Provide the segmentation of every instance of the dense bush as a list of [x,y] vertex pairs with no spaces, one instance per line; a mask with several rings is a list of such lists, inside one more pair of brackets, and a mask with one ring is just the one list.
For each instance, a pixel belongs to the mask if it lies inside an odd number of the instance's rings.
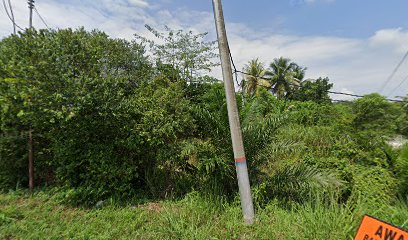
[[[1,69],[2,141],[1,149],[2,163],[13,163],[3,165],[2,171],[13,177],[5,177],[4,186],[12,187],[21,181],[26,182],[26,174],[20,174],[21,168],[25,165],[26,145],[20,135],[27,135],[28,125],[33,127],[35,140],[41,138],[41,143],[35,142],[35,161],[37,175],[45,174],[39,166],[45,165],[52,166],[57,182],[65,186],[89,189],[88,193],[100,197],[115,193],[125,193],[130,194],[141,187],[146,169],[150,166],[156,166],[157,157],[164,154],[174,144],[182,132],[190,132],[193,122],[188,113],[183,84],[169,82],[165,76],[154,76],[140,46],[121,40],[113,40],[99,32],[88,33],[81,29],[76,31],[64,30],[54,32],[42,31],[38,32],[32,31],[3,40],[1,44]],[[163,156],[163,162],[176,159]],[[19,145],[14,142],[13,138],[19,138]],[[10,146],[15,147],[19,150],[14,152]],[[39,149],[45,144],[45,152]],[[11,51],[20,47],[22,51]],[[37,180],[46,176],[38,176]],[[30,45],[25,44],[30,39]],[[43,154],[49,154],[42,159]]]
[[[35,155],[36,177],[37,181],[41,179],[50,180],[53,174],[43,170],[51,167],[55,171],[53,164],[55,160],[54,155],[58,153],[61,149],[55,149],[58,143],[57,139],[65,133],[66,123],[79,114],[87,115],[82,110],[97,100],[95,96],[88,93],[96,87],[109,87],[112,92],[119,82],[127,87],[118,90],[117,94],[122,94],[135,84],[132,79],[146,73],[147,63],[143,55],[143,49],[122,40],[111,40],[106,34],[99,32],[87,32],[81,29],[76,31],[68,29],[54,32],[30,30],[19,35],[14,35],[0,41],[0,100],[2,108],[1,115],[2,154],[1,158],[11,163],[7,168],[16,169],[24,164],[27,143],[20,141],[18,145],[6,141],[19,136],[27,137],[28,128],[33,129]],[[8,184],[14,185],[18,182],[27,180],[19,171],[13,174],[19,177]],[[13,152],[15,159],[10,158],[10,149],[8,145],[16,146],[20,150]],[[87,129],[81,129],[75,134],[86,133]],[[107,82],[105,86],[97,85]],[[97,94],[108,94],[102,91]],[[67,142],[61,145],[73,144]]]
[[397,160],[396,165],[396,169],[398,180],[399,189],[401,194],[403,198],[408,199],[408,144],[406,144],[402,149],[400,155]]
[[0,189],[4,190],[7,189],[11,189],[22,186],[27,186],[28,182],[26,178],[27,174],[27,166],[26,162],[27,156],[27,150],[26,145],[27,141],[24,136],[15,135],[11,135],[9,131],[8,135],[4,134],[2,135],[0,141],[0,157],[1,155],[0,164]]
[[391,103],[387,101],[384,97],[378,94],[370,94],[363,98],[357,100],[353,106],[353,111],[355,115],[353,121],[353,125],[357,130],[362,131],[371,131],[371,133],[384,134],[392,134],[396,132],[399,128],[401,119],[400,120],[400,116],[403,116],[402,109],[396,104]]
[[379,167],[356,167],[353,174],[353,184],[352,195],[349,201],[363,202],[365,206],[369,206],[370,208],[375,209],[380,207],[389,205],[391,201],[395,199],[396,193],[396,179],[393,177],[391,172],[386,169]]
[[[40,31],[31,30],[3,39],[0,43],[0,188],[4,190],[27,185],[27,132],[33,128],[36,184],[42,186],[58,186],[66,202],[91,204],[113,196],[126,200],[136,196],[159,198],[178,197],[195,190],[212,195],[224,195],[234,200],[237,187],[223,84],[208,76],[198,76],[198,70],[191,74],[169,62],[151,61],[140,44],[112,38],[98,31],[68,30]],[[376,93],[350,103],[335,104],[330,102],[327,93],[331,86],[326,78],[315,82],[304,82],[305,89],[290,88],[290,95],[285,99],[278,99],[274,90],[258,87],[255,94],[237,93],[237,99],[251,181],[258,206],[264,206],[275,199],[286,204],[312,202],[317,197],[335,196],[338,203],[356,205],[363,203],[374,207],[391,204],[398,195],[407,196],[407,146],[400,152],[386,145],[387,137],[405,132],[407,115],[404,106],[389,102]],[[180,59],[167,51],[165,59]]]

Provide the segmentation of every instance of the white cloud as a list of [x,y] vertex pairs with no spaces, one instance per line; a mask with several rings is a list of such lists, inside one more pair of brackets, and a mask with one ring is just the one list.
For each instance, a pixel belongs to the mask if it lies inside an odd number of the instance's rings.
[[393,29],[385,29],[377,31],[370,39],[370,43],[373,47],[384,48],[390,49],[399,53],[405,53],[408,49],[408,31],[405,30],[401,28],[397,28]]
[[128,0],[129,4],[134,5],[132,6],[140,7],[144,8],[149,6],[149,4],[144,0]]
[[[266,63],[272,62],[273,58],[282,56],[290,58],[299,64],[308,67],[306,78],[329,77],[334,84],[334,90],[360,94],[366,94],[378,91],[380,86],[386,79],[402,56],[401,49],[408,50],[406,37],[408,33],[407,29],[386,29],[380,30],[367,39],[347,38],[324,36],[302,36],[277,34],[257,31],[259,29],[251,29],[244,24],[236,23],[227,23],[227,30],[229,37],[231,51],[238,68],[242,68],[247,61],[253,58],[259,58]],[[167,17],[176,26],[187,26],[201,32],[209,31],[212,38],[216,37],[213,25],[213,17],[211,13],[189,13],[189,11],[180,11],[177,15],[167,11]],[[397,85],[407,72],[402,65],[400,72],[395,75],[395,80],[390,82],[389,86],[382,92],[387,95],[393,87]],[[215,69],[214,74],[221,79],[221,69]],[[391,96],[404,94],[403,87]],[[350,99],[350,97],[338,96],[335,99]]]
[[[36,1],[36,7],[49,26],[53,28],[65,28],[70,27],[75,28],[82,26],[89,30],[97,28],[102,30],[115,37],[131,38],[136,31],[144,32],[144,22],[152,25],[156,24],[155,18],[146,10],[149,6],[148,1],[144,0],[109,0],[87,1],[75,0],[64,2],[59,2],[51,0]],[[21,27],[26,28],[28,24],[28,10],[26,2],[22,1],[13,1],[13,7],[16,18],[16,21]],[[11,21],[7,17],[2,7],[0,7],[0,38],[11,33],[12,29]],[[45,27],[34,11],[33,22],[34,27],[41,28]]]
[[[237,65],[241,67],[250,59],[255,58],[259,58],[266,63],[270,63],[274,58],[282,56],[290,58],[299,64],[308,67],[306,78],[329,77],[334,84],[334,89],[337,91],[344,89],[360,94],[365,94],[379,91],[379,88],[400,60],[403,55],[408,49],[406,37],[408,34],[408,30],[400,29],[386,29],[376,32],[372,37],[359,39],[321,36],[299,36],[293,35],[263,34],[261,35],[250,29],[245,30],[238,28],[235,32],[232,24],[228,25],[231,50]],[[408,73],[408,61],[400,69],[388,86],[381,92],[384,94],[390,94],[392,89],[395,88]],[[405,91],[402,87],[389,96],[404,95],[408,93],[406,84]]]

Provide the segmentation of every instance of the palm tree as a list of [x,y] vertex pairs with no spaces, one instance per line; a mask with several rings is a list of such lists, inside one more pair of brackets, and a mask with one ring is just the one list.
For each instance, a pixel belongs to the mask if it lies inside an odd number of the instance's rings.
[[300,86],[300,84],[304,77],[306,68],[301,67],[287,58],[279,57],[281,58],[275,58],[270,65],[270,69],[264,75],[270,78],[270,83],[272,87],[272,92],[280,99],[281,99],[289,94],[294,90]]
[[259,91],[260,87],[269,88],[271,87],[270,83],[266,80],[262,79],[266,73],[266,69],[264,68],[264,64],[257,59],[253,59],[246,64],[243,69],[244,73],[244,77],[242,89],[245,94],[252,96],[255,94],[259,95]]

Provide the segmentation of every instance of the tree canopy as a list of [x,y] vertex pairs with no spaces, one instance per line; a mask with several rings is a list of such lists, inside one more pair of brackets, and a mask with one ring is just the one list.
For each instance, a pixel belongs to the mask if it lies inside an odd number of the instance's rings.
[[304,77],[304,73],[306,69],[301,67],[287,58],[282,57],[278,58],[275,58],[271,64],[269,69],[264,76],[270,77],[270,83],[272,87],[272,92],[280,99],[290,95],[300,86],[300,84]]
[[194,34],[193,31],[184,32],[183,30],[174,30],[165,25],[165,32],[159,31],[148,25],[145,27],[155,36],[157,40],[152,40],[137,34],[135,36],[142,44],[147,46],[151,52],[154,60],[158,63],[168,64],[180,73],[175,76],[188,81],[190,84],[202,80],[206,73],[210,72],[213,67],[219,65],[217,59],[216,61],[217,54],[215,54],[216,41],[205,41],[204,39],[207,33],[202,33]]

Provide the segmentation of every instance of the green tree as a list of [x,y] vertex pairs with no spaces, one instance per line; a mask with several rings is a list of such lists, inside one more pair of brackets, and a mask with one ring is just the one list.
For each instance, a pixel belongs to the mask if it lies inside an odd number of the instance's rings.
[[401,195],[405,198],[408,198],[408,144],[405,144],[402,148],[399,156],[396,162],[396,170],[398,179],[398,183],[400,190]]
[[214,59],[218,56],[215,52],[216,46],[216,41],[203,41],[207,34],[208,33],[203,33],[195,34],[191,31],[186,32],[182,30],[174,30],[165,25],[165,32],[161,32],[146,24],[146,28],[156,37],[158,41],[151,40],[135,33],[136,38],[140,40],[142,44],[146,44],[150,50],[154,60],[159,63],[168,64],[178,71],[178,74],[174,74],[174,78],[180,78],[189,82],[190,84],[199,81],[202,76],[211,71],[212,67],[219,65]]
[[287,58],[280,57],[274,59],[265,75],[270,78],[271,78],[270,82],[272,87],[272,92],[280,99],[290,95],[297,89],[303,79],[306,68],[301,67]]
[[259,89],[263,87],[264,88],[269,89],[272,85],[266,80],[262,78],[265,76],[266,70],[264,67],[263,63],[260,62],[259,59],[253,59],[246,64],[243,69],[244,73],[244,79],[242,83],[243,92],[249,96],[253,96],[254,94],[259,95]]
[[328,92],[333,86],[333,84],[329,83],[329,79],[327,78],[319,78],[315,80],[311,79],[309,79],[301,82],[300,87],[300,88],[291,95],[290,98],[291,99],[299,101],[313,101],[319,103],[323,103],[332,101],[331,100]]
[[401,127],[401,133],[405,135],[406,136],[408,136],[408,94],[407,96],[402,98],[403,101],[402,106],[403,109],[405,114],[404,114],[402,122],[403,125]]
[[352,124],[355,129],[362,131],[368,131],[374,134],[384,134],[388,135],[397,133],[399,123],[398,121],[399,117],[403,114],[401,107],[394,103],[388,102],[385,97],[377,93],[373,93],[365,96],[359,99],[354,102],[353,107],[354,119]]
[[[96,99],[92,93],[101,86],[109,86],[112,90],[120,87],[118,94],[126,95],[142,84],[151,74],[148,69],[149,65],[145,56],[143,48],[137,44],[118,39],[111,39],[105,34],[98,31],[88,32],[82,29],[74,31],[70,29],[55,31],[42,30],[38,31],[32,29],[4,39],[0,42],[0,99],[1,105],[0,120],[0,133],[2,137],[1,157],[10,163],[3,166],[13,169],[17,166],[22,166],[21,161],[26,158],[26,153],[19,151],[11,154],[9,150],[10,144],[18,149],[26,149],[26,145],[18,139],[25,138],[30,125],[34,130],[34,151],[37,183],[51,181],[56,167],[55,163],[66,163],[64,158],[58,160],[54,158],[61,149],[55,147],[66,141],[58,136],[65,136],[64,132],[78,114],[90,115],[84,108],[89,109],[89,105],[96,104]],[[8,185],[14,185],[18,182],[26,184],[26,171],[14,172],[19,177]],[[118,98],[122,95],[109,95]],[[97,94],[109,94],[101,91]],[[85,132],[82,128],[78,132]]]

